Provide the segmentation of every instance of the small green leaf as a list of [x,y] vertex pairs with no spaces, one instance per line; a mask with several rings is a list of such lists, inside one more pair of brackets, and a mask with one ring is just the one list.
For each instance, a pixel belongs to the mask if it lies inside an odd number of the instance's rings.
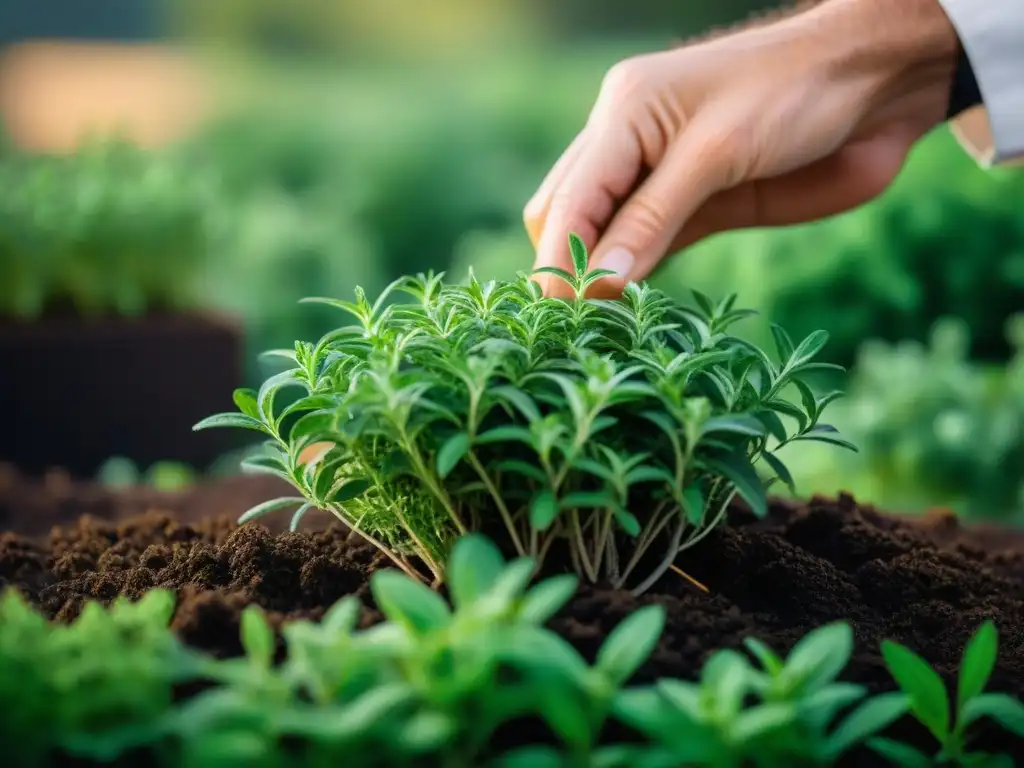
[[756,517],[761,518],[765,517],[768,511],[767,496],[760,479],[744,453],[738,452],[714,458],[707,458],[703,460],[706,466],[733,484],[741,498],[745,500]]
[[275,635],[262,610],[254,605],[250,605],[243,611],[240,621],[240,638],[247,657],[250,661],[261,668],[268,669],[273,661],[275,646]]
[[771,326],[771,331],[780,360],[783,364],[793,356],[794,346],[790,336],[781,326],[773,323]]
[[205,418],[193,426],[193,431],[199,431],[214,428],[240,428],[258,431],[271,435],[271,431],[259,420],[241,413],[222,413]]
[[337,487],[327,499],[327,503],[340,504],[345,503],[361,496],[369,490],[373,485],[372,481],[366,478],[352,478],[347,480]]
[[780,480],[790,489],[791,493],[796,494],[795,482],[790,472],[783,462],[778,457],[772,453],[767,451],[762,451],[761,456]]
[[910,703],[906,694],[901,692],[888,692],[872,698],[863,703],[842,721],[827,739],[825,750],[828,759],[834,761],[851,748],[886,728],[908,712]]
[[778,675],[784,667],[784,663],[783,659],[762,641],[754,637],[748,637],[744,639],[744,644],[747,648],[755,657],[767,673],[772,676]]
[[465,432],[459,432],[446,440],[437,453],[436,460],[436,467],[438,475],[441,479],[445,479],[450,473],[467,454],[470,447],[470,436]]
[[438,594],[425,585],[396,570],[383,570],[375,573],[371,578],[371,591],[377,606],[387,619],[403,626],[415,634],[422,635],[445,626],[449,623],[451,616],[449,607]]
[[808,362],[813,358],[822,350],[829,340],[829,334],[823,330],[819,330],[812,333],[803,340],[797,347],[787,362],[786,367],[790,369],[795,368]]
[[885,738],[872,738],[867,743],[868,747],[895,765],[905,768],[933,768],[933,762],[929,756],[908,745]]
[[615,520],[627,535],[634,538],[640,535],[641,529],[641,525],[637,517],[621,506],[619,505],[612,506],[613,514]]
[[547,489],[536,495],[531,503],[529,517],[531,526],[540,531],[548,530],[556,518],[559,510],[559,504],[554,494]]
[[572,274],[565,270],[557,267],[542,267],[534,270],[532,274],[551,274],[555,275],[570,285],[574,284],[575,278]]
[[995,665],[998,652],[998,635],[995,625],[990,621],[986,621],[979,628],[965,647],[959,673],[957,711],[962,710],[966,702],[981,694],[987,684]]
[[742,744],[750,743],[767,735],[790,727],[797,719],[796,709],[792,704],[788,703],[761,703],[739,713],[732,722],[729,729],[731,738]]
[[756,417],[740,414],[712,417],[702,425],[701,434],[705,435],[720,432],[724,432],[756,437],[764,436],[766,430],[765,425]]
[[833,622],[812,631],[799,640],[786,658],[783,675],[806,692],[811,692],[834,681],[849,661],[853,651],[853,630],[847,622]]
[[475,442],[479,444],[488,444],[502,442],[517,441],[532,446],[534,441],[533,435],[527,428],[507,425],[493,428],[477,436]]
[[306,499],[299,497],[283,497],[263,502],[251,508],[238,518],[237,524],[241,525],[275,511],[285,508],[306,503]]
[[706,503],[702,492],[699,486],[694,485],[685,489],[683,493],[683,500],[684,512],[688,521],[692,525],[696,527],[700,527],[704,519],[706,508]]
[[639,609],[624,620],[610,633],[597,654],[596,668],[617,686],[624,685],[653,651],[661,635],[665,621],[665,611],[661,605],[651,605]]
[[1024,704],[1020,700],[1006,694],[998,693],[985,693],[976,696],[968,701],[961,710],[960,727],[965,727],[983,717],[987,717],[995,721],[1003,728],[1019,737],[1024,739]]
[[518,615],[521,620],[528,623],[540,625],[545,623],[567,604],[574,594],[578,585],[578,577],[572,574],[565,574],[548,578],[534,586],[523,598],[518,611]]
[[940,742],[944,742],[949,732],[950,705],[947,691],[942,680],[934,670],[918,655],[901,645],[891,641],[883,641],[882,646],[882,655],[891,675],[900,687],[910,698],[912,712]]
[[505,567],[505,561],[497,547],[487,538],[479,534],[469,534],[460,538],[453,547],[446,571],[447,582],[456,608],[462,609],[473,605],[478,598],[492,589]]
[[588,263],[588,256],[587,249],[582,239],[576,233],[569,233],[569,243],[572,260],[576,278],[581,279],[586,274]]
[[257,400],[257,391],[249,388],[238,388],[233,393],[233,400],[235,404],[243,414],[259,421],[259,410]]

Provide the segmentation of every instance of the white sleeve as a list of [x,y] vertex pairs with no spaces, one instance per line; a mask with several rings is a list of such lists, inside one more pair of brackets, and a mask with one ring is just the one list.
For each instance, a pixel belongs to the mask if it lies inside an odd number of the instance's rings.
[[1021,160],[1024,156],[1024,0],[938,0],[955,28],[975,75],[988,117],[987,126],[980,126],[977,112],[972,118],[969,112],[953,123],[953,129],[963,144],[983,163],[1001,163]]

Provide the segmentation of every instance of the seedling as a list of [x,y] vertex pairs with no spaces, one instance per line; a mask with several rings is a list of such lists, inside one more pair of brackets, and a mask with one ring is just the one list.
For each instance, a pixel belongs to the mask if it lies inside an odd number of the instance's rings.
[[[593,583],[601,580],[642,593],[662,576],[681,552],[701,541],[723,518],[736,494],[759,516],[767,512],[766,488],[753,465],[761,459],[768,473],[792,486],[792,477],[776,452],[790,442],[812,440],[853,447],[818,419],[840,392],[817,395],[808,382],[814,373],[834,366],[813,362],[828,336],[818,331],[795,345],[782,329],[774,329],[780,362],[730,333],[732,325],[753,313],[735,307],[735,296],[716,303],[696,292],[696,307],[681,306],[647,285],[629,284],[621,301],[587,300],[585,290],[606,274],[588,268],[586,248],[576,236],[570,238],[575,271],[549,270],[572,287],[572,300],[545,298],[527,274],[514,281],[450,285],[434,274],[397,280],[372,304],[360,289],[354,302],[312,298],[343,310],[357,320],[314,343],[298,342],[293,350],[270,353],[293,366],[269,378],[258,391],[240,390],[234,394],[239,411],[206,418],[195,428],[240,427],[262,432],[269,440],[247,468],[276,474],[292,484],[300,495],[263,504],[242,516],[243,522],[281,508],[294,507],[293,528],[310,509],[327,509],[384,552],[406,573],[440,584],[448,551],[455,538],[469,531],[503,528],[509,548],[541,565],[556,542],[567,547],[576,571]],[[300,397],[281,409],[275,403],[284,388],[299,388]],[[645,575],[636,574],[642,558],[660,550]],[[413,298],[410,304],[388,304],[396,293]],[[782,396],[790,388],[800,396],[800,406]]]
[[887,667],[899,686],[909,699],[911,712],[939,742],[939,750],[934,758],[904,744],[881,738],[872,739],[868,744],[877,752],[898,765],[912,768],[942,764],[953,764],[971,766],[1013,766],[1013,761],[1007,756],[968,751],[970,738],[969,729],[983,718],[989,718],[1016,735],[1024,737],[1024,705],[1017,699],[1005,694],[984,692],[994,667],[998,651],[998,633],[993,623],[987,620],[977,631],[965,647],[959,672],[956,706],[953,711],[945,685],[940,677],[924,659],[900,644],[889,641],[883,642],[882,651]]

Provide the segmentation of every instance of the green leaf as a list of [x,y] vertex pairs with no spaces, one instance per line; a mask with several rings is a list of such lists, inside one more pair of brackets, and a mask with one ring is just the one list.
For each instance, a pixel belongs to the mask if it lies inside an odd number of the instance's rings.
[[651,605],[638,609],[618,625],[608,636],[597,655],[595,667],[616,686],[621,686],[631,677],[654,650],[663,630],[665,621],[665,611],[661,605]]
[[797,717],[795,708],[792,704],[788,703],[761,703],[743,711],[732,721],[729,728],[731,738],[742,744],[750,743],[767,735],[784,729],[790,726],[795,722]]
[[910,698],[912,712],[940,742],[945,742],[949,732],[950,705],[947,691],[941,678],[921,657],[900,644],[885,640],[882,644],[882,655],[891,675],[900,687]]
[[542,267],[533,270],[532,274],[551,274],[555,275],[567,283],[571,285],[574,283],[575,279],[574,275],[563,269],[555,267]]
[[366,478],[351,478],[344,482],[332,492],[330,496],[325,500],[329,503],[336,504],[345,503],[361,496],[369,490],[373,485],[372,481]]
[[784,669],[784,660],[768,646],[760,640],[754,637],[747,637],[743,641],[748,650],[752,653],[767,673],[772,676],[778,675]]
[[375,573],[371,578],[371,591],[377,606],[387,619],[403,626],[414,634],[422,635],[445,626],[449,623],[451,616],[449,607],[439,595],[428,587],[396,570],[383,570]]
[[780,326],[774,323],[770,325],[771,331],[780,360],[783,364],[793,356],[794,346],[789,334]]
[[966,703],[983,692],[994,668],[998,652],[998,635],[995,625],[990,621],[986,621],[979,628],[965,647],[959,672],[957,708],[960,712]]
[[581,278],[586,274],[588,262],[588,256],[587,249],[582,239],[576,233],[569,233],[569,243],[572,261],[576,277]]
[[904,768],[932,768],[933,762],[929,756],[906,744],[883,738],[872,738],[867,743],[868,747],[897,766]]
[[465,432],[459,432],[446,440],[437,453],[436,460],[436,467],[438,475],[442,479],[446,478],[450,473],[467,454],[470,447],[470,436]]
[[257,391],[249,388],[238,388],[233,393],[233,400],[235,404],[243,414],[259,421],[259,410],[257,400]]
[[641,525],[637,517],[621,506],[616,505],[612,507],[614,519],[628,536],[635,538],[640,535],[641,529]]
[[532,624],[544,624],[566,605],[575,593],[578,585],[578,577],[572,574],[565,574],[548,578],[533,587],[523,598],[518,611],[519,620]]
[[263,502],[251,508],[238,518],[237,524],[241,525],[275,511],[286,508],[306,503],[306,499],[299,497],[283,497]]
[[846,439],[834,434],[822,433],[809,433],[807,434],[798,436],[792,439],[793,442],[802,441],[814,441],[826,443],[838,446],[855,452],[859,452],[859,448],[854,444]]
[[531,433],[527,428],[507,425],[493,428],[477,436],[475,442],[479,444],[488,444],[502,442],[516,441],[524,443],[529,446],[533,446],[534,439]]
[[540,412],[534,400],[525,392],[517,388],[510,386],[505,385],[496,387],[490,390],[493,395],[511,404],[530,422],[539,421],[542,417]]
[[540,531],[547,530],[553,523],[557,516],[559,509],[559,504],[554,494],[547,489],[536,495],[530,505],[529,519],[532,527]]
[[1024,704],[1020,700],[1006,694],[998,693],[985,693],[976,696],[966,702],[961,712],[960,726],[965,727],[983,717],[987,717],[995,721],[1003,728],[1019,737],[1024,739]]
[[704,519],[706,508],[706,503],[702,492],[699,486],[694,485],[685,489],[683,493],[683,501],[684,511],[687,519],[690,524],[696,527],[700,527]]
[[787,368],[791,369],[809,362],[813,358],[822,350],[829,340],[829,334],[823,330],[819,330],[812,333],[808,336],[798,345],[786,364]]
[[756,517],[761,518],[765,517],[768,511],[767,496],[760,479],[744,453],[737,452],[714,458],[706,458],[702,461],[709,469],[717,473],[734,485],[738,493],[747,503]]
[[771,468],[776,475],[790,490],[795,496],[796,492],[796,488],[794,479],[786,466],[777,456],[772,453],[767,451],[763,451],[760,456]]
[[814,691],[834,681],[848,663],[853,651],[853,630],[847,622],[833,622],[812,631],[799,640],[786,658],[783,675],[806,692]]
[[299,528],[304,517],[309,511],[316,508],[314,504],[307,502],[301,506],[294,512],[289,525],[289,532],[296,532]]
[[908,712],[910,704],[907,694],[900,692],[890,692],[879,695],[864,702],[844,719],[828,738],[826,742],[825,752],[828,759],[835,761],[850,748],[863,742],[886,728]]
[[762,437],[765,433],[765,425],[755,417],[743,414],[712,417],[702,425],[701,434],[705,435],[720,432],[724,432],[756,437]]
[[487,764],[487,768],[566,768],[566,763],[561,752],[553,747],[543,746],[527,746],[518,748],[505,752]]
[[199,431],[214,428],[240,428],[258,431],[272,436],[271,431],[259,420],[241,413],[222,413],[205,418],[193,426],[193,431]]
[[247,657],[250,661],[261,668],[268,669],[272,663],[275,649],[275,635],[262,610],[254,605],[249,605],[242,613],[240,621],[240,638]]
[[469,534],[460,538],[453,547],[446,570],[447,581],[456,609],[462,609],[473,605],[479,597],[493,588],[505,567],[505,561],[497,547],[487,538],[479,534]]

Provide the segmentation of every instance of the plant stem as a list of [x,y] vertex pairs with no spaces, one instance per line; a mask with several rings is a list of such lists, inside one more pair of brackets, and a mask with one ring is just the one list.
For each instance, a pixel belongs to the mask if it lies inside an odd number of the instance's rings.
[[635,597],[641,595],[653,586],[670,568],[678,554],[679,550],[679,545],[684,526],[680,525],[676,529],[673,534],[668,551],[668,553],[655,570],[634,589],[630,593]]
[[571,517],[571,521],[581,564],[586,575],[592,583],[596,583],[597,578],[587,553],[585,541],[580,523],[578,510],[572,510]]
[[467,454],[471,464],[484,484],[498,508],[506,527],[510,534],[517,552],[521,556],[527,554],[513,522],[512,517],[498,490],[471,448]]

